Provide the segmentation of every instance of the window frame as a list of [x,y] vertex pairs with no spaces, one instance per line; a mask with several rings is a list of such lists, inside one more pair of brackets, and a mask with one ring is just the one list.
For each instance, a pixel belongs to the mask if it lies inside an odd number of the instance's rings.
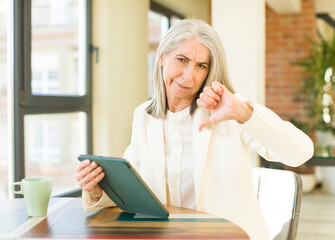
[[168,28],[172,27],[171,26],[171,18],[174,16],[180,19],[184,19],[185,17],[183,15],[176,12],[175,11],[168,8],[162,5],[151,0],[150,3],[150,10],[157,13],[162,15],[168,18]]
[[31,0],[13,0],[12,11],[13,16],[12,49],[11,49],[13,56],[12,63],[13,91],[12,97],[13,115],[12,146],[11,153],[12,151],[12,181],[21,181],[25,176],[25,156],[24,133],[24,115],[37,114],[65,113],[78,112],[85,112],[87,117],[87,124],[86,128],[87,136],[87,140],[86,144],[88,153],[92,153],[92,91],[91,68],[91,56],[90,52],[91,32],[91,0],[84,0],[85,18],[85,31],[84,36],[85,55],[85,64],[84,71],[86,86],[86,94],[82,96],[62,95],[33,95],[31,87],[31,7]]

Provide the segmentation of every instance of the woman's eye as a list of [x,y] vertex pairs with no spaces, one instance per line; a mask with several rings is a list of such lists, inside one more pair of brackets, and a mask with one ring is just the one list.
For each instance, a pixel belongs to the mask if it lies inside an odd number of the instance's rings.
[[186,62],[186,59],[182,58],[178,58],[178,61],[183,62],[183,63]]
[[207,69],[207,65],[201,64],[198,66],[202,69]]

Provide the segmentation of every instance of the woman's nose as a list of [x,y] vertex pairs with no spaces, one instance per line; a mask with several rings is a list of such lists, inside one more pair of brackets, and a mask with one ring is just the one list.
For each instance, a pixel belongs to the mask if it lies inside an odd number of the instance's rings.
[[194,69],[192,65],[193,64],[189,64],[184,68],[183,75],[184,80],[185,80],[189,81],[193,79],[193,73]]

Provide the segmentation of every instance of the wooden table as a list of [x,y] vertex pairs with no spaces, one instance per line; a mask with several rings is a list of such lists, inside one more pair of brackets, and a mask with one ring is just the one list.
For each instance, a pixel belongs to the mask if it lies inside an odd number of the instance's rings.
[[51,198],[49,205],[47,217],[28,217],[25,205],[23,199],[5,200],[0,200],[0,239],[24,239],[41,238],[74,239],[249,239],[248,235],[238,226],[228,221],[203,213],[194,210],[172,207],[168,208],[171,214],[168,220],[144,218],[135,218],[134,215],[125,213],[118,208],[107,208],[102,210],[91,212],[84,212],[80,198]]

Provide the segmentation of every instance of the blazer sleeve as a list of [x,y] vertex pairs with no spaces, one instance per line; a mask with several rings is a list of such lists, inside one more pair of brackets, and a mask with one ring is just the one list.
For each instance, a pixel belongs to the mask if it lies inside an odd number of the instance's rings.
[[115,207],[116,205],[108,196],[104,191],[103,194],[101,198],[100,199],[92,197],[92,195],[88,192],[84,190],[82,192],[82,201],[84,209],[86,212],[93,211],[107,207]]
[[296,167],[309,160],[313,155],[314,151],[313,142],[306,134],[289,122],[283,120],[271,110],[257,103],[245,101],[254,108],[254,111],[251,118],[245,123],[241,125],[242,129],[242,140],[246,146],[257,151],[259,155],[260,155],[268,161],[279,162],[289,166]]

